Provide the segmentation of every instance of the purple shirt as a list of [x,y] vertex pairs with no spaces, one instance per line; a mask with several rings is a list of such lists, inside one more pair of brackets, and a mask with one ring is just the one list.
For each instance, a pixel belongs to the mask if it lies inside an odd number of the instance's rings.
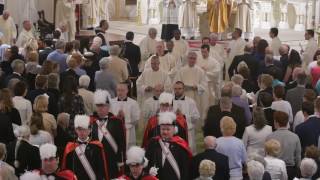
[[252,116],[249,106],[248,102],[240,98],[240,96],[236,96],[232,97],[232,103],[233,103],[238,106],[244,109],[245,113],[245,117],[246,119],[247,125],[251,124]]

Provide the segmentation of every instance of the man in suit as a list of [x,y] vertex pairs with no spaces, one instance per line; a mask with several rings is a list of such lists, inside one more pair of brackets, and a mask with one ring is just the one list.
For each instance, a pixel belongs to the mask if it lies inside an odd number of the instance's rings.
[[211,106],[208,111],[206,121],[205,119],[205,124],[203,128],[204,136],[210,136],[221,137],[222,135],[221,131],[220,130],[220,121],[222,117],[227,116],[232,117],[236,122],[237,126],[235,136],[241,139],[245,128],[246,121],[245,119],[244,110],[240,107],[233,104],[232,105],[232,101],[230,97],[225,96],[220,99],[220,101],[218,105]]
[[52,47],[51,47],[53,43],[52,39],[47,39],[47,38],[42,42],[44,42],[44,46],[45,46],[43,50],[40,50],[39,55],[39,65],[42,65],[44,61],[46,61],[48,55],[53,51]]
[[95,72],[94,81],[96,89],[99,89],[106,90],[110,93],[111,97],[115,97],[116,95],[116,87],[117,83],[115,78],[108,70],[108,60],[105,56],[105,58],[103,58],[99,61],[100,71],[97,71]]
[[305,94],[305,89],[306,79],[307,77],[305,73],[299,73],[297,77],[297,81],[296,79],[298,86],[294,88],[287,91],[286,98],[287,101],[291,104],[293,115],[295,116],[296,113],[300,110],[301,110],[303,100],[304,92]]
[[189,176],[193,179],[199,177],[199,173],[198,168],[201,161],[205,159],[210,160],[214,162],[216,166],[216,172],[212,179],[217,179],[221,180],[230,178],[229,171],[229,164],[228,157],[222,154],[217,152],[215,149],[217,145],[216,142],[216,138],[212,136],[207,136],[204,138],[204,142],[205,148],[204,152],[198,154],[192,158],[190,171],[191,169],[191,176]]
[[248,65],[248,67],[250,70],[250,77],[254,80],[256,80],[258,75],[259,63],[255,58],[253,54],[252,53],[252,45],[249,45],[249,44],[245,46],[244,50],[244,54],[242,55],[235,56],[228,70],[229,76],[230,77],[232,77],[237,71],[237,67],[239,63],[243,61],[244,62]]
[[274,79],[282,80],[282,74],[283,74],[281,69],[281,65],[279,61],[274,60],[272,55],[270,54],[266,54],[265,57],[264,61],[260,63],[260,73],[272,75]]
[[21,60],[19,59],[14,60],[11,64],[12,70],[13,68],[13,73],[9,75],[5,78],[5,86],[7,87],[9,83],[10,80],[16,78],[14,79],[18,79],[22,81],[24,80],[23,74],[25,69],[25,63]]
[[295,128],[295,133],[299,136],[301,143],[302,151],[304,151],[307,146],[309,146],[313,145],[318,146],[318,141],[320,134],[320,119],[316,114],[318,114],[320,111],[320,99],[319,97],[315,100],[315,115],[312,115],[306,118],[305,122],[302,123]]
[[126,39],[122,47],[122,51],[120,55],[121,58],[127,58],[131,69],[129,76],[131,77],[133,84],[133,86],[131,90],[133,91],[133,95],[136,96],[136,81],[139,75],[139,68],[138,66],[141,60],[141,56],[140,47],[134,44],[133,41],[134,37],[134,33],[130,31],[126,33]]

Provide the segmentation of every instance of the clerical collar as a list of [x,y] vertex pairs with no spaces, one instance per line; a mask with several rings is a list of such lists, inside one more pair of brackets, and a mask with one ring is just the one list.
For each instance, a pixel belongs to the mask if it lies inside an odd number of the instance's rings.
[[159,100],[159,98],[155,96],[153,96],[154,101],[155,100]]
[[179,96],[181,97],[175,96],[175,100],[185,100],[185,96]]
[[121,100],[118,96],[117,101],[127,101],[127,97]]
[[79,138],[77,139],[77,143],[82,144],[87,144],[90,138],[88,136],[85,141],[84,139],[84,141]]

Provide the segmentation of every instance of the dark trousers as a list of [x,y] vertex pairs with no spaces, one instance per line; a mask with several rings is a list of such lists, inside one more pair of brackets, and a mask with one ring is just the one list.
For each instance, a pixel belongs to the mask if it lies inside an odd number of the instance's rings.
[[4,10],[4,4],[0,4],[0,15],[2,15]]
[[286,166],[288,178],[288,180],[293,180],[297,175],[297,168],[294,166]]

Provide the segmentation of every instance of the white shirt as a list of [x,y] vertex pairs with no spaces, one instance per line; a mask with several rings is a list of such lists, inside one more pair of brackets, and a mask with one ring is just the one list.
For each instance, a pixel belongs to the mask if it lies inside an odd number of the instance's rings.
[[288,123],[292,124],[293,122],[293,115],[291,106],[289,102],[284,100],[280,100],[278,101],[273,101],[271,107],[273,110],[280,111],[287,113],[289,117],[289,121]]
[[272,180],[286,180],[288,179],[287,174],[285,162],[283,160],[269,156],[267,156],[264,158],[266,162],[266,166],[265,170],[269,172],[271,176]]
[[184,114],[186,117],[188,129],[194,129],[194,127],[198,119],[199,121],[200,117],[200,114],[195,102],[193,99],[186,96],[176,100],[175,98],[173,101],[173,108],[175,112],[179,109],[183,115]]
[[273,56],[280,56],[279,51],[279,49],[282,43],[280,39],[278,38],[280,37],[274,37],[271,41],[270,45],[272,49],[273,53]]
[[313,38],[312,38],[308,40],[306,47],[302,55],[302,62],[303,62],[307,65],[311,62],[313,61],[313,56],[314,58],[315,53],[318,49],[318,45],[316,40]]
[[26,31],[24,28],[20,33],[17,40],[16,45],[21,48],[24,48],[25,44],[31,39],[34,39],[35,38],[32,32],[32,30]]
[[23,125],[27,125],[30,120],[32,113],[32,106],[30,101],[21,96],[14,96],[12,99],[14,106],[19,112],[21,119],[22,126]]
[[144,121],[148,121],[149,118],[157,114],[157,112],[159,109],[159,100],[154,98],[155,97],[150,97],[144,101],[142,110],[143,112],[143,119]]
[[297,126],[305,121],[305,118],[303,114],[302,110],[301,110],[297,112],[294,118],[293,131],[295,131],[295,129]]
[[139,67],[139,71],[142,72],[143,72],[145,60],[146,61],[151,55],[156,53],[156,46],[157,42],[156,40],[151,38],[148,35],[144,38],[143,38],[139,45],[140,49],[141,57],[141,61]]
[[239,38],[235,40],[232,40],[229,44],[230,51],[228,55],[228,58],[231,63],[232,61],[235,56],[244,54],[244,50],[246,43],[245,39]]

